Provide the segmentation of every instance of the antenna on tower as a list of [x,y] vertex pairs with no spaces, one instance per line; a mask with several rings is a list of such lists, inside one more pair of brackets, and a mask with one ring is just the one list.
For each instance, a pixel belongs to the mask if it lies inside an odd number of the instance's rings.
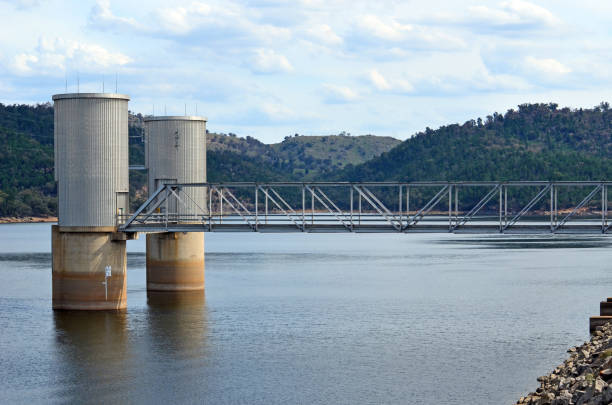
[[187,116],[186,111],[186,102],[184,105],[184,115]]
[[155,104],[153,104],[153,118],[155,115]]
[[80,93],[80,79],[78,71],[77,74],[77,93]]
[[198,115],[198,111],[197,104],[196,102],[195,107],[196,117]]
[[68,87],[67,84],[67,70],[65,73],[65,93],[67,93],[68,92],[67,87]]
[[105,85],[104,74],[102,78],[103,79],[102,82],[103,91],[101,92],[104,93],[105,91]]

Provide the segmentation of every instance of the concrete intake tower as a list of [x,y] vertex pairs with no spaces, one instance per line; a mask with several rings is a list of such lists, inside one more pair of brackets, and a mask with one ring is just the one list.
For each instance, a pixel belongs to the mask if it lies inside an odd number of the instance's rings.
[[57,182],[59,201],[58,225],[52,227],[52,301],[54,309],[98,310],[126,308],[126,233],[117,233],[117,214],[127,214],[129,206],[128,159],[128,96],[117,94],[87,93],[54,95],[54,122],[55,178]]
[[[206,118],[193,116],[164,116],[145,118],[146,160],[145,165],[148,170],[148,191],[150,197],[162,184],[175,183],[201,183],[206,181]],[[204,234],[195,232],[185,233],[170,232],[147,234],[146,245],[147,291],[196,291],[204,289]],[[161,213],[166,214],[170,221],[197,222],[199,218],[187,216],[196,213],[205,214],[207,196],[204,188],[184,187],[180,193],[180,199],[171,199],[169,203],[160,208]]]

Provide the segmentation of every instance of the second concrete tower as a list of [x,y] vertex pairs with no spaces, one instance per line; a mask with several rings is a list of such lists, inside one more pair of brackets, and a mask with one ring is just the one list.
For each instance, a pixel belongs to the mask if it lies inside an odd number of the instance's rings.
[[[190,116],[163,116],[145,118],[146,154],[146,166],[148,170],[148,188],[150,197],[163,183],[199,183],[206,182],[206,118]],[[152,291],[191,291],[204,289],[204,233],[172,233],[148,234],[146,244],[147,290]],[[169,217],[179,219],[183,222],[189,221],[190,215],[203,214],[202,210],[206,208],[206,191],[201,188],[183,188],[181,201],[174,199],[164,207]]]

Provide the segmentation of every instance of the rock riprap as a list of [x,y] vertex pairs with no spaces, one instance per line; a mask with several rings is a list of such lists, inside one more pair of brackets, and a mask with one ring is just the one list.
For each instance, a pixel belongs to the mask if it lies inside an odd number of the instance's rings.
[[569,358],[548,375],[539,377],[540,387],[535,391],[519,399],[517,404],[557,405],[600,405],[612,403],[612,323],[597,327],[592,336],[591,340],[579,346],[568,349]]

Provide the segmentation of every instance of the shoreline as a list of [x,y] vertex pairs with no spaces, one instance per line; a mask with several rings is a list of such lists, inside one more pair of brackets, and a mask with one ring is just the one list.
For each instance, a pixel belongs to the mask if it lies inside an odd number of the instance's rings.
[[597,327],[590,340],[581,345],[568,349],[569,357],[549,374],[537,378],[540,385],[536,390],[520,398],[515,404],[528,405],[603,405],[612,403],[612,323],[608,323],[603,326]]
[[5,224],[26,223],[52,223],[58,221],[58,217],[0,217],[0,224]]

